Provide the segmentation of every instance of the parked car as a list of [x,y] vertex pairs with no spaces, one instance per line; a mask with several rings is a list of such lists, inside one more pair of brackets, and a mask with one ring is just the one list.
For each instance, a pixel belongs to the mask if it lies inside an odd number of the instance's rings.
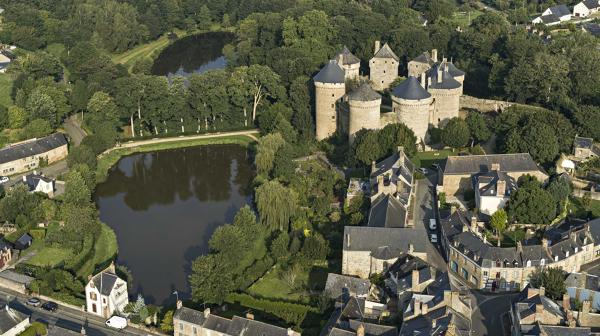
[[436,163],[435,163],[431,165],[431,168],[438,170],[440,167],[440,165]]
[[10,180],[8,176],[0,176],[0,184],[2,184],[6,183]]
[[417,170],[423,174],[427,174],[428,172],[429,171],[425,168],[420,168]]
[[437,243],[438,241],[438,239],[437,234],[431,234],[430,239],[432,243]]
[[29,299],[26,302],[27,305],[35,307],[39,307],[41,304],[41,300],[38,298],[33,297]]
[[123,329],[127,327],[127,319],[124,318],[119,316],[112,316],[112,317],[108,319],[105,323],[108,327],[119,330]]
[[49,302],[45,302],[41,307],[45,310],[52,312],[54,312],[58,309],[58,305],[57,303],[52,301],[47,301]]
[[431,220],[430,218],[430,222],[429,226],[430,230],[436,230],[437,226],[436,221],[433,217]]

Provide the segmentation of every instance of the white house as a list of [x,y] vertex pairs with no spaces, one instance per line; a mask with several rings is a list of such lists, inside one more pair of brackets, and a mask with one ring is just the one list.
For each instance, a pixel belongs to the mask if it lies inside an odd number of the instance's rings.
[[0,308],[0,335],[5,336],[16,336],[22,333],[30,324],[30,318],[29,316],[17,311],[10,308],[8,304],[4,304],[4,307]]
[[510,198],[511,193],[516,189],[516,184],[513,178],[504,172],[499,171],[499,164],[497,170],[493,170],[489,172],[476,175],[473,177],[475,196],[476,207],[481,214],[491,215],[500,209],[504,207],[506,203]]
[[100,316],[104,318],[108,318],[116,314],[118,315],[123,313],[126,306],[129,302],[128,299],[127,282],[120,278],[114,274],[114,265],[111,265],[110,267],[98,274],[90,278],[86,288],[86,304],[87,312]]
[[548,26],[556,25],[571,20],[571,13],[566,5],[557,5],[559,6],[554,6],[547,9],[542,13],[542,15],[532,20],[532,23],[537,24],[544,24]]
[[592,14],[597,13],[600,7],[600,0],[584,0],[575,5],[573,11],[573,16],[583,18],[587,17]]
[[42,175],[37,174],[34,170],[34,173],[23,176],[23,183],[28,187],[30,192],[42,192],[52,197],[54,193],[54,182],[53,180]]

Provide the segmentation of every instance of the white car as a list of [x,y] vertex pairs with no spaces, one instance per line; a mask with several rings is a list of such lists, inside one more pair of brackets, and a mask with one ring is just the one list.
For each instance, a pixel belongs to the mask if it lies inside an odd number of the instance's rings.
[[437,234],[431,234],[430,239],[432,243],[437,243],[438,241]]
[[423,174],[427,174],[428,172],[429,171],[425,168],[420,168],[417,170]]
[[0,184],[3,184],[9,181],[9,177],[7,176],[0,176]]
[[127,319],[124,318],[119,316],[112,316],[112,317],[108,319],[105,323],[108,327],[119,330],[124,329],[127,327]]
[[436,224],[436,220],[432,218],[431,220],[430,218],[430,222],[429,226],[430,230],[436,230],[437,226]]

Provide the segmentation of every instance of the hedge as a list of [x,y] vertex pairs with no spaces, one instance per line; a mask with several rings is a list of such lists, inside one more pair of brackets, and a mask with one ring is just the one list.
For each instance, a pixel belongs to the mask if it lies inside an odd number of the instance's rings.
[[39,322],[35,321],[37,322],[34,322],[26,329],[21,333],[20,332],[19,336],[30,336],[47,335],[48,332],[46,327],[43,323]]
[[44,229],[32,229],[28,231],[30,232],[29,233],[35,242],[35,240],[41,241],[44,240],[44,239],[46,235],[46,230]]
[[315,308],[305,305],[255,298],[247,294],[241,293],[233,293],[228,295],[225,301],[232,304],[236,302],[245,307],[255,309],[275,316],[283,320],[287,323],[292,324],[299,327],[306,317],[309,312],[318,312]]

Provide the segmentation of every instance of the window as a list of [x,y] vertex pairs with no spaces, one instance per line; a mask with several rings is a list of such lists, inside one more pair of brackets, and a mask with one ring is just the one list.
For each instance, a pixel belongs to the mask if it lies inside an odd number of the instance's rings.
[[465,268],[462,268],[461,271],[461,275],[464,277],[462,278],[469,279],[469,274]]
[[540,261],[540,265],[543,265],[541,266],[545,265],[545,260],[543,257]]
[[531,260],[527,260],[526,265],[527,267],[531,267]]
[[385,81],[381,81],[382,85],[384,82]]
[[96,304],[92,304],[92,311],[93,313],[97,313],[97,308]]
[[179,329],[182,330],[184,329],[183,325],[184,324],[180,322],[179,325]]
[[384,75],[386,72],[384,69],[383,71]]
[[96,301],[97,299],[97,294],[93,292],[90,292],[90,299]]
[[193,335],[197,335],[197,328],[195,327],[193,327]]
[[483,276],[486,277],[488,276],[488,271],[483,271]]
[[334,108],[335,106],[335,104],[331,104],[331,108]]
[[106,298],[103,298],[102,300],[103,304],[106,304]]
[[451,264],[451,269],[455,272],[457,272],[458,268],[458,266],[456,262],[454,261],[452,261]]

